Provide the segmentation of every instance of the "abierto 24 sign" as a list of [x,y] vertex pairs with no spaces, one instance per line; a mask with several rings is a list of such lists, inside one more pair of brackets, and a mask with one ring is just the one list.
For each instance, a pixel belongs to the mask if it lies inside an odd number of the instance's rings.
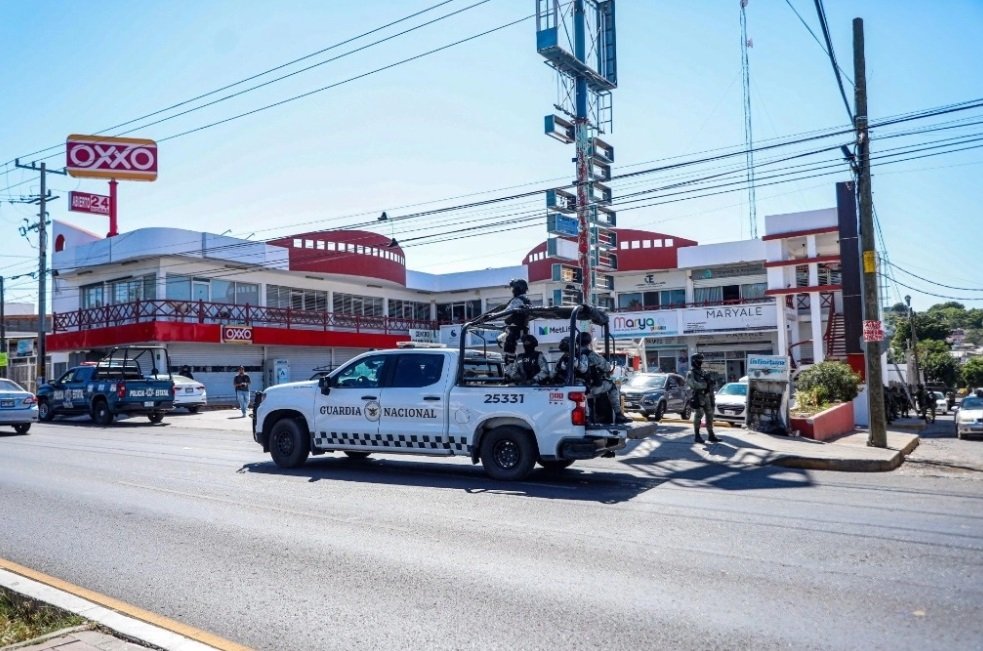
[[70,176],[78,178],[99,178],[150,181],[156,180],[158,169],[157,143],[148,139],[82,135],[74,134],[68,137],[66,145],[66,170]]

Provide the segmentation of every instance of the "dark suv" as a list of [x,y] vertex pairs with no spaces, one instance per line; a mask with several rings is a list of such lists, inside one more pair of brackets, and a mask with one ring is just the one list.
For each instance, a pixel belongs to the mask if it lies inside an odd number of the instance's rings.
[[684,420],[690,418],[690,392],[682,376],[671,373],[635,373],[621,388],[625,411],[642,413],[646,418],[654,418],[657,422],[669,411],[678,413]]

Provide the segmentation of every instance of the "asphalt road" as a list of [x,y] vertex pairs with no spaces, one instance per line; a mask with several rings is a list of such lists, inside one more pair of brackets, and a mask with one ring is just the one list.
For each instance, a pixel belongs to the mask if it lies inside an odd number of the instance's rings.
[[[950,450],[927,473],[912,464],[892,473],[854,474],[771,468],[736,468],[705,462],[672,439],[686,437],[683,425],[669,421],[662,437],[640,441],[618,459],[578,463],[561,476],[539,472],[518,485],[492,482],[467,461],[388,456],[361,461],[320,456],[298,471],[279,471],[245,433],[194,428],[194,418],[174,419],[155,427],[141,419],[107,428],[59,423],[35,426],[28,436],[0,436],[0,556],[258,649],[813,649],[978,649],[983,630],[983,472],[958,468]],[[954,441],[967,450],[983,449],[983,441]]]

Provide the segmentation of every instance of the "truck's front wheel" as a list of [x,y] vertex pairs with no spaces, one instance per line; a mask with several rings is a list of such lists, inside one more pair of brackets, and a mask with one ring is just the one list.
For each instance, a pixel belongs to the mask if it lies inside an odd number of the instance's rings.
[[527,477],[536,463],[538,452],[529,432],[518,427],[506,426],[497,428],[486,434],[481,444],[481,461],[486,472],[492,479],[507,481],[521,480]]
[[301,466],[308,458],[310,451],[305,430],[295,419],[285,418],[275,423],[270,433],[269,446],[271,458],[278,467],[285,468],[293,468]]
[[105,426],[112,424],[114,416],[111,410],[109,409],[108,404],[105,400],[99,400],[93,405],[91,415],[93,421],[98,425]]

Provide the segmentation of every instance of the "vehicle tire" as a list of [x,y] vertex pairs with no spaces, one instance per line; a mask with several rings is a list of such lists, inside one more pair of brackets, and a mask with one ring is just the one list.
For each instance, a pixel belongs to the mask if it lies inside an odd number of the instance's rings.
[[189,414],[195,414],[199,413],[201,407],[197,406],[191,406],[186,408]]
[[53,420],[55,416],[54,412],[47,399],[40,399],[38,402],[39,420],[43,422],[49,422]]
[[657,422],[662,420],[665,414],[666,410],[666,403],[660,400],[655,411],[651,418]]
[[271,458],[278,467],[285,468],[295,468],[304,464],[310,453],[310,447],[306,427],[294,419],[284,418],[275,423],[270,433],[269,446]]
[[97,424],[103,426],[110,426],[115,418],[111,410],[109,409],[108,404],[105,400],[99,400],[92,405],[91,418]]
[[685,421],[689,421],[692,415],[692,411],[689,405],[687,404],[682,412],[679,412],[681,419]]
[[164,413],[160,412],[155,412],[147,415],[150,422],[155,424],[163,421],[164,417]]
[[480,454],[482,465],[490,478],[502,481],[515,481],[525,479],[532,470],[538,457],[538,451],[530,433],[526,430],[511,426],[503,426],[495,429],[487,433],[482,440]]
[[552,472],[559,472],[568,468],[574,463],[574,460],[564,459],[554,459],[548,460],[540,458],[537,462],[546,470]]
[[344,454],[350,458],[360,460],[365,459],[369,457],[371,453],[364,451],[344,451]]
[[17,434],[23,435],[28,433],[31,427],[31,423],[23,423],[14,425],[14,429]]

